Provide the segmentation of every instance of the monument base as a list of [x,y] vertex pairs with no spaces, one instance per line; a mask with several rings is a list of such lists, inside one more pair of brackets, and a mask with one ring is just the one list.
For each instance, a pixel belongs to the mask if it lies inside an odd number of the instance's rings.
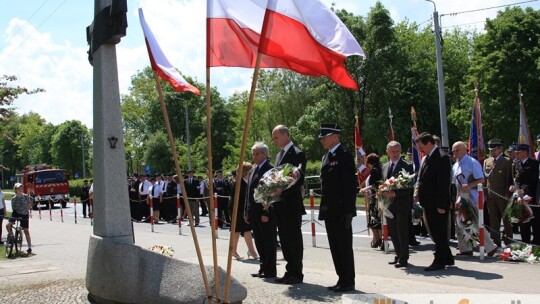
[[[118,242],[107,238],[91,235],[90,239],[86,277],[86,287],[90,294],[88,298],[97,303],[204,303],[207,296],[204,286],[199,265],[178,260],[135,245]],[[247,289],[235,279],[231,277],[229,303],[241,303],[247,296]],[[212,267],[206,267],[209,284],[214,295],[214,272]],[[222,283],[220,294],[224,294],[224,287],[226,273],[223,269],[219,268],[220,283]]]

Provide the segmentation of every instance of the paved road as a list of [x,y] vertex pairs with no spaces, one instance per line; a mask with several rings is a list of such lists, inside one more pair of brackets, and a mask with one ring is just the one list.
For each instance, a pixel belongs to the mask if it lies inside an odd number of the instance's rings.
[[[518,293],[540,292],[537,288],[531,288],[531,282],[540,276],[540,265],[533,265],[502,262],[490,257],[481,262],[478,257],[456,258],[456,266],[444,271],[425,273],[422,268],[431,263],[433,246],[429,240],[421,239],[422,244],[411,251],[410,267],[406,269],[396,269],[386,263],[393,257],[370,248],[367,232],[359,232],[366,226],[361,215],[355,219],[355,249],[356,291],[351,294],[371,293],[380,295],[395,294],[464,294]],[[41,221],[35,211],[30,222],[35,255],[27,258],[0,261],[0,301],[18,303],[88,303],[84,282],[87,260],[88,240],[92,230],[89,219],[79,218],[75,225],[73,207],[64,209],[64,223],[60,221],[59,209],[53,210],[52,222],[46,213],[42,213]],[[233,262],[233,276],[248,288],[248,297],[244,303],[271,303],[342,302],[341,296],[327,290],[325,286],[333,285],[337,279],[334,272],[323,227],[317,225],[317,247],[312,247],[310,225],[304,225],[304,264],[305,280],[303,284],[289,286],[251,277],[250,274],[258,269],[258,261],[249,259]],[[174,257],[189,262],[197,262],[190,230],[184,225],[180,236],[177,225],[167,224],[156,225],[153,233],[149,224],[134,223],[136,245],[147,248],[155,244],[171,245],[175,251]],[[212,260],[212,251],[209,227],[205,224],[196,228],[204,262],[208,265]],[[220,229],[217,243],[219,265],[226,270],[227,263],[228,231]],[[280,252],[278,252],[278,273],[283,274],[285,265]],[[248,249],[241,240],[238,251],[244,254]]]

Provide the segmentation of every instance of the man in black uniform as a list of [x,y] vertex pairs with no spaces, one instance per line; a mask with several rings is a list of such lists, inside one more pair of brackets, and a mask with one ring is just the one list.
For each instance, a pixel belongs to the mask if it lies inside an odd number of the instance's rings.
[[88,182],[89,181],[85,179],[83,182],[83,184],[81,196],[81,200],[83,208],[83,217],[86,218],[87,216],[87,210],[89,215],[90,212],[89,211],[89,192],[90,186]]
[[298,147],[294,145],[290,137],[289,130],[285,125],[277,125],[272,132],[272,138],[275,145],[282,149],[276,157],[276,167],[287,163],[296,167],[301,171],[301,175],[293,186],[281,193],[280,201],[274,203],[274,208],[282,251],[284,258],[287,262],[284,276],[274,280],[279,283],[290,284],[302,283],[303,279],[303,241],[301,228],[302,220],[302,215],[306,214],[303,199],[302,188],[304,181],[304,172],[306,165],[306,157],[303,151]]
[[353,241],[352,232],[352,219],[356,214],[356,178],[355,173],[356,169],[353,156],[344,149],[340,142],[340,127],[336,124],[321,124],[319,137],[324,149],[329,151],[323,158],[321,168],[321,201],[319,213],[319,221],[324,219],[333,262],[337,274],[339,278],[336,284],[327,288],[336,292],[349,291],[355,289],[355,275],[354,258],[352,245]]
[[184,181],[186,192],[188,198],[188,202],[193,218],[194,216],[195,225],[199,225],[200,220],[198,199],[199,193],[199,189],[198,191],[199,184],[198,180],[194,176],[194,170],[187,170],[187,176]]
[[214,179],[214,191],[218,196],[217,200],[218,202],[218,213],[216,216],[218,219],[218,224],[219,228],[228,227],[230,226],[230,218],[228,205],[229,201],[230,190],[230,186],[227,180],[223,178],[222,170],[216,170],[216,176]]
[[[527,195],[532,198],[529,203],[532,207],[534,217],[529,223],[521,223],[519,227],[522,241],[526,243],[531,243],[531,226],[533,231],[533,238],[532,243],[538,245],[540,244],[540,212],[539,208],[533,206],[537,204],[537,188],[539,177],[539,162],[536,160],[530,157],[529,153],[530,149],[529,145],[524,144],[520,144],[516,146],[517,161],[515,165],[516,175],[516,182],[520,188],[519,193],[523,196]],[[509,190],[513,192],[515,187],[511,186]]]

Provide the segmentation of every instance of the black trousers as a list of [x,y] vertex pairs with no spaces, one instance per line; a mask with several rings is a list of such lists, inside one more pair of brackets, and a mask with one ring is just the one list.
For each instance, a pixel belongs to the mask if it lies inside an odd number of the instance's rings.
[[540,245],[540,207],[537,205],[530,205],[533,212],[534,218],[527,223],[523,223],[519,224],[519,227],[522,241],[526,243],[531,243],[531,227],[532,229],[532,237],[533,235],[532,244]]
[[411,221],[409,215],[410,211],[408,203],[404,204],[399,204],[403,202],[396,201],[390,206],[389,211],[393,214],[393,218],[386,217],[391,238],[396,254],[399,263],[407,263],[409,258],[409,224]]
[[287,260],[285,277],[294,277],[299,279],[303,279],[303,240],[301,228],[301,223],[302,216],[290,211],[291,210],[286,209],[284,205],[274,207],[276,220],[282,252],[285,260]]
[[344,287],[355,286],[355,274],[354,257],[352,245],[353,241],[352,232],[352,227],[347,228],[346,230],[344,222],[340,219],[326,219],[325,223],[331,254],[334,266],[339,279],[338,280],[337,284]]
[[448,232],[449,211],[447,208],[444,214],[439,214],[436,208],[425,208],[425,212],[427,219],[428,228],[431,233],[433,240],[435,244],[435,254],[434,263],[438,265],[446,265],[453,261],[453,257],[449,247]]
[[276,258],[276,226],[275,221],[272,217],[267,223],[263,223],[260,218],[252,219],[251,226],[252,224],[253,233],[255,241],[255,245],[259,254],[260,267],[259,272],[269,277],[275,277],[277,273]]
[[230,219],[229,209],[228,206],[229,200],[226,198],[219,198],[218,196],[218,213],[217,218],[219,219],[218,224],[219,227],[221,227],[225,224],[230,224],[231,220]]
[[142,220],[147,220],[147,219],[150,215],[150,208],[149,203],[147,200],[148,195],[140,195],[139,210],[139,214]]

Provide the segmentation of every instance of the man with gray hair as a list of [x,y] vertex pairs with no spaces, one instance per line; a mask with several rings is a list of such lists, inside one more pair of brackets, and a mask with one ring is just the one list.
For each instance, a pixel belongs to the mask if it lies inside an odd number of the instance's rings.
[[[388,211],[392,212],[392,217],[385,217],[388,223],[391,239],[395,249],[396,257],[388,263],[397,268],[408,266],[409,252],[409,224],[411,221],[409,214],[412,206],[413,188],[410,189],[399,189],[392,191],[384,192],[383,195],[393,199]],[[382,166],[383,177],[387,179],[392,177],[397,178],[399,174],[402,170],[410,174],[414,173],[412,164],[401,158],[401,146],[399,142],[395,141],[390,141],[387,145],[386,151],[389,161]]]
[[282,192],[280,197],[280,201],[274,203],[274,210],[284,259],[287,261],[285,274],[281,277],[276,279],[276,283],[295,284],[303,282],[303,241],[301,228],[302,222],[302,215],[306,213],[303,203],[303,195],[302,191],[304,180],[304,173],[306,166],[306,156],[304,152],[292,142],[288,128],[283,125],[277,125],[272,132],[272,139],[275,145],[281,149],[276,158],[275,166],[289,164],[298,167],[302,173],[295,184],[290,188]]
[[[277,238],[276,224],[273,213],[270,209],[264,209],[262,204],[255,202],[254,195],[255,188],[258,186],[260,178],[269,170],[273,167],[268,160],[268,146],[262,142],[256,142],[251,149],[254,166],[248,176],[248,188],[249,194],[246,199],[244,216],[247,223],[251,224],[255,240],[255,245],[259,254],[260,267],[257,273],[252,274],[253,277],[270,278],[275,278],[277,273],[276,266],[276,236]],[[255,253],[248,252],[248,255],[255,256]],[[240,181],[241,176],[236,179]]]

